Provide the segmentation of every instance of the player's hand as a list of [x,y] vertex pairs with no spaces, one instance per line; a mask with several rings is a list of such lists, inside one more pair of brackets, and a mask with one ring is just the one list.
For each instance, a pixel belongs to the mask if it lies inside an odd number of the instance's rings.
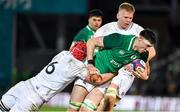
[[102,79],[101,75],[95,74],[91,74],[90,77],[90,81],[93,83],[97,83],[102,81]]
[[137,67],[134,72],[134,70],[133,69],[133,74],[139,78],[141,77],[141,75],[144,71],[144,69],[143,71],[141,67]]
[[89,75],[95,74],[99,74],[99,70],[91,64],[88,64],[88,67]]
[[136,71],[133,71],[133,75],[137,77],[138,78],[140,78],[140,74]]
[[124,66],[124,70],[129,71],[127,72],[132,72],[133,70],[133,65],[130,63]]

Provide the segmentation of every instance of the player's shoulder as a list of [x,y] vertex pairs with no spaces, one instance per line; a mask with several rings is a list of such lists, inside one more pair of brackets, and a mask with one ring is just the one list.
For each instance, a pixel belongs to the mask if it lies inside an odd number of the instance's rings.
[[66,57],[69,53],[70,55],[70,51],[66,50],[64,50],[60,52],[53,57],[52,61],[56,61],[55,60],[57,61],[61,59],[61,58],[65,56]]
[[89,31],[88,27],[86,26],[80,30],[79,33],[85,32]]
[[144,28],[138,24],[133,22],[132,25],[131,29],[136,29],[143,30]]
[[95,37],[100,36],[104,36],[109,34],[115,32],[117,28],[115,28],[117,24],[117,22],[111,22],[109,23],[108,23],[99,28],[95,33],[94,37],[95,35]]
[[86,35],[90,34],[89,33],[89,28],[88,30],[87,26],[83,28],[75,35],[75,38],[79,36]]
[[106,27],[107,28],[112,27],[118,24],[116,23],[118,22],[112,21],[114,22],[110,22],[103,25],[102,27]]

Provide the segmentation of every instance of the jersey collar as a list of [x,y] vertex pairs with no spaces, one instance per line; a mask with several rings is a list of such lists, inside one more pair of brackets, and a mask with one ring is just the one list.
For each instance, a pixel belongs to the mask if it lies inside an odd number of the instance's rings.
[[133,50],[133,45],[136,37],[135,36],[131,38],[130,43],[128,47],[128,51],[131,50]]
[[95,33],[95,29],[94,31],[88,24],[86,27],[86,28],[94,33]]

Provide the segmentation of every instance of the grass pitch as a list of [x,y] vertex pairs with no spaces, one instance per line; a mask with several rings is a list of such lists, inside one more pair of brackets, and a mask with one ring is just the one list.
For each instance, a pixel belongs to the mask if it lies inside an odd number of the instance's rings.
[[56,111],[61,112],[67,112],[67,108],[61,107],[57,107],[47,106],[45,105],[41,107],[40,112],[58,112]]

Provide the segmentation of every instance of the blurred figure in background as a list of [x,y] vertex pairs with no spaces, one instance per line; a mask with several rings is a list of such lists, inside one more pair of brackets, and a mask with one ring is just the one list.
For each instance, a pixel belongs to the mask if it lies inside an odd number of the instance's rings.
[[[94,9],[90,11],[89,10],[88,17],[89,15],[88,20],[88,25],[79,31],[74,38],[72,44],[70,48],[74,45],[75,42],[81,40],[87,42],[94,34],[97,29],[101,26],[103,17],[104,15],[102,11],[98,9]],[[77,79],[74,84],[74,86],[71,94],[70,101],[70,105],[68,110],[71,111],[78,111],[81,106],[82,103],[85,97],[88,93],[89,91],[85,88],[86,84],[83,80],[79,79]]]
[[74,38],[70,48],[74,45],[74,42],[81,40],[85,41],[86,42],[93,36],[97,29],[101,26],[103,17],[103,12],[101,10],[97,9],[92,9],[94,10],[89,11],[88,18],[88,25],[86,26],[78,32]]

